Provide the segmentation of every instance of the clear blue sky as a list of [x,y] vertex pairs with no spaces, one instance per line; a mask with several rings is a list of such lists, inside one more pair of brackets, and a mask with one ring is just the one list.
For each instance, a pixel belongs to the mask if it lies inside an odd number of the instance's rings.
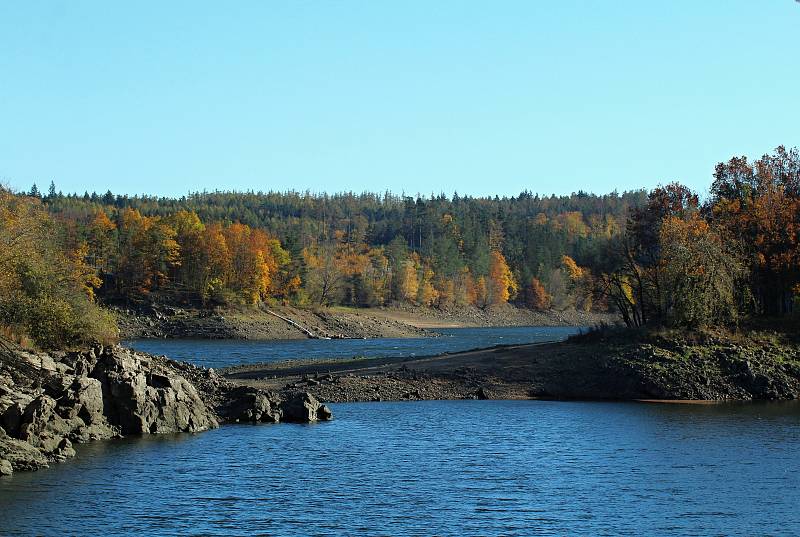
[[53,179],[60,190],[179,195],[202,189],[422,192],[511,195],[526,189],[539,193],[603,192],[653,186],[676,179],[705,191],[715,163],[738,153],[756,157],[779,145],[800,145],[800,5],[792,0],[590,1],[363,1],[140,2],[32,1],[0,2],[0,182],[26,191],[35,180],[43,190]]

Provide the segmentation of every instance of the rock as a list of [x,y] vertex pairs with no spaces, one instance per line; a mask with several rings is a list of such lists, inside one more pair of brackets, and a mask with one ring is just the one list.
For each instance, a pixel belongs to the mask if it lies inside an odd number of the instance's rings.
[[275,406],[266,393],[258,389],[244,386],[239,386],[227,391],[226,400],[220,408],[220,415],[224,420],[229,422],[276,423],[280,421],[281,415],[280,409]]
[[58,444],[56,451],[54,449],[54,454],[59,457],[70,458],[75,457],[76,453],[69,439],[65,438]]
[[484,387],[480,387],[475,393],[476,398],[480,400],[486,400],[491,399],[489,393]]
[[18,352],[17,356],[23,359],[34,368],[38,370],[45,375],[51,372],[56,372],[57,370],[56,364],[52,357],[43,353],[37,354],[26,352]]
[[294,423],[310,423],[318,421],[326,421],[332,419],[332,413],[328,407],[322,404],[313,396],[307,392],[296,392],[281,402],[280,406],[282,417],[282,421]]
[[319,408],[317,412],[317,420],[322,421],[329,421],[333,419],[333,415],[331,409],[326,405],[322,404]]
[[21,424],[22,414],[27,404],[23,405],[23,401],[18,401],[7,407],[0,418],[0,425],[11,435],[16,437],[19,433],[20,426]]
[[0,459],[0,476],[7,476],[13,474],[13,468],[10,462],[4,459]]
[[218,426],[217,420],[200,398],[194,386],[182,377],[175,374],[148,372],[148,366],[133,354],[120,349],[117,353],[104,355],[95,366],[92,376],[101,379],[105,412],[110,424],[119,426],[123,434],[189,432],[204,431]]
[[13,470],[17,471],[22,470],[35,470],[48,467],[48,460],[40,450],[28,443],[9,436],[0,428],[0,459],[10,464]]
[[96,424],[106,423],[105,417],[103,413],[104,408],[102,386],[101,382],[97,379],[85,377],[76,377],[72,384],[68,393],[69,400],[78,410],[78,415],[86,425],[90,426]]
[[30,402],[23,413],[21,419],[21,423],[17,437],[40,449],[46,454],[54,452],[63,438],[71,432],[72,426],[69,422],[56,413],[56,401],[48,395],[40,395]]

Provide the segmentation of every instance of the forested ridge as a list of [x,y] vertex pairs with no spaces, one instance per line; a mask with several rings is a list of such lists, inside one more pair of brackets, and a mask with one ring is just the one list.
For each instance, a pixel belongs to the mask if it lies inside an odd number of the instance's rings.
[[[740,156],[718,165],[705,202],[683,185],[673,183],[647,191],[543,197],[527,192],[512,197],[410,196],[342,193],[333,195],[292,192],[206,192],[175,198],[105,194],[60,194],[53,182],[45,195],[35,186],[27,193],[2,192],[2,215],[4,256],[2,325],[28,328],[33,323],[15,301],[43,301],[54,295],[76,308],[76,292],[93,301],[132,305],[155,301],[204,307],[277,301],[304,306],[326,305],[377,306],[400,302],[439,308],[470,305],[481,308],[511,302],[521,307],[618,311],[631,327],[655,323],[688,326],[736,323],[740,315],[787,315],[795,312],[800,288],[800,158],[796,149],[780,148],[754,162]],[[59,281],[59,292],[43,288],[45,281]],[[21,239],[29,220],[38,231]],[[69,272],[69,277],[53,278],[47,271]]]
[[211,303],[238,300],[252,302],[269,297],[309,304],[381,305],[395,300],[440,307],[456,304],[486,305],[511,300],[547,308],[546,297],[530,295],[532,282],[540,294],[544,288],[560,307],[593,307],[588,297],[571,296],[563,258],[567,256],[579,265],[594,266],[609,242],[624,226],[629,209],[644,203],[644,191],[601,196],[579,193],[571,196],[542,198],[528,193],[509,198],[479,198],[454,196],[408,197],[368,194],[251,193],[217,192],[193,194],[179,199],[88,194],[47,196],[45,202],[52,214],[64,225],[72,243],[89,245],[88,261],[105,275],[104,297],[138,300],[155,291],[169,292],[180,299]]

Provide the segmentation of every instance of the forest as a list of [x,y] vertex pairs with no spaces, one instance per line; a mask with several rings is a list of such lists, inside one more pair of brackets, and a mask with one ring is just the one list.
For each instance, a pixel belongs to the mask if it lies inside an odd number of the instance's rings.
[[[0,191],[0,322],[7,333],[28,334],[45,345],[56,340],[75,341],[106,332],[112,321],[97,303],[135,306],[153,302],[210,307],[280,302],[302,306],[344,305],[366,307],[403,303],[443,309],[469,305],[484,308],[510,302],[520,307],[617,311],[628,326],[663,324],[692,327],[736,323],[741,316],[790,315],[797,311],[800,292],[800,157],[797,149],[780,148],[753,162],[738,156],[716,166],[712,186],[704,198],[675,182],[647,191],[541,197],[526,191],[515,197],[417,196],[342,193],[333,195],[292,192],[206,192],[175,198],[88,193],[63,195],[52,181],[46,194],[35,185],[27,192]],[[76,327],[70,317],[82,318]],[[51,301],[57,308],[41,308]]]

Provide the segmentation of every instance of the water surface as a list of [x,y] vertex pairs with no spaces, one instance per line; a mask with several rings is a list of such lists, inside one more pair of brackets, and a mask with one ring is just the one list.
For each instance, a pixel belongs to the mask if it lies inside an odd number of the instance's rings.
[[124,343],[138,350],[190,362],[207,367],[219,368],[227,366],[298,359],[347,358],[357,356],[372,358],[377,357],[401,357],[430,355],[489,347],[500,344],[519,344],[561,340],[579,331],[580,327],[493,327],[479,328],[436,329],[442,337],[426,338],[389,338],[334,340],[303,339],[299,340],[215,340],[151,339],[131,340]]
[[228,426],[204,434],[137,438],[79,446],[78,458],[47,470],[0,479],[0,535],[154,535],[594,535],[795,535],[800,533],[800,411],[798,404],[696,405],[522,401],[431,401],[333,405],[335,421],[309,426],[290,425]]

